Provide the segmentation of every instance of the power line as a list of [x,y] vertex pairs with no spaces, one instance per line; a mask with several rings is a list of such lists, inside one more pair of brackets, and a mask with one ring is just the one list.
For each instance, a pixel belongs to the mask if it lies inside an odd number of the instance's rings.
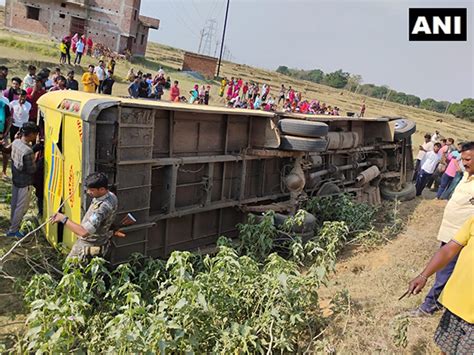
[[195,22],[195,17],[191,15],[189,15],[188,11],[185,5],[179,0],[173,0],[170,2],[174,2],[180,6],[182,10],[181,11],[182,14],[186,16],[183,16],[192,20],[190,21],[188,21],[191,25],[197,29],[198,28],[202,25],[198,23],[197,25]]
[[216,17],[214,16],[214,12],[217,8],[217,6],[219,2],[219,0],[215,0],[214,5],[213,7],[210,7],[210,10],[207,16],[207,20],[208,19]]
[[174,12],[176,15],[176,20],[182,25],[189,30],[189,34],[194,37],[197,38],[199,38],[195,30],[190,27],[187,22],[182,16],[181,18],[181,13],[177,7],[175,7],[175,5],[172,0],[164,3],[173,4],[170,7],[172,13]]

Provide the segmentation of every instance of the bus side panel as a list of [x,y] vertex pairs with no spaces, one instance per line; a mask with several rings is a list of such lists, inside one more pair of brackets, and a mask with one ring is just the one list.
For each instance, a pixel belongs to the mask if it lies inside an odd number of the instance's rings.
[[[44,167],[45,173],[44,196],[44,219],[48,218],[56,212],[61,203],[63,192],[63,156],[61,150],[62,145],[60,133],[61,129],[62,113],[56,110],[50,109],[43,109],[45,120],[45,156]],[[45,225],[45,233],[48,240],[53,246],[57,246],[58,242],[58,228],[56,224],[49,223]]]
[[[65,115],[63,122],[63,143],[64,167],[63,200],[66,200],[63,211],[72,220],[78,222],[81,220],[82,173],[82,152],[83,124],[81,118]],[[63,237],[63,243],[70,248],[74,243],[77,237],[69,230],[64,228]]]

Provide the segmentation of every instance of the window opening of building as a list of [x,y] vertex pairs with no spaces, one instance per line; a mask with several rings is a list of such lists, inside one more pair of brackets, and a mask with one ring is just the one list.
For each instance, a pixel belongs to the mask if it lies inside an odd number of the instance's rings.
[[39,17],[40,9],[35,7],[30,6],[26,6],[27,11],[26,15],[27,19],[39,20]]

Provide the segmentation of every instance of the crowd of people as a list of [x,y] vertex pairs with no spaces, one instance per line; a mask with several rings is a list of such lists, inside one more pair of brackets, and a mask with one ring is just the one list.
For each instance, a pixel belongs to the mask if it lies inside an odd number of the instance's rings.
[[429,278],[435,274],[435,281],[420,305],[407,314],[412,317],[429,317],[442,310],[444,311],[434,336],[434,340],[439,347],[443,354],[474,354],[474,283],[474,146],[474,141],[464,143],[455,147],[453,139],[442,139],[438,130],[433,135],[425,134],[425,141],[420,147],[420,152],[417,158],[416,186],[418,195],[422,192],[424,187],[430,185],[427,181],[436,174],[440,177],[437,197],[449,199],[445,209],[437,237],[440,248],[417,277],[410,281],[406,295],[419,294],[425,286]]
[[[286,112],[337,116],[341,115],[339,107],[330,105],[315,99],[311,100],[304,98],[302,92],[283,84],[272,96],[271,87],[268,83],[260,84],[254,81],[244,82],[242,78],[230,77],[221,79],[218,95],[225,98],[227,107],[272,111],[280,110]],[[210,85],[194,85],[188,96],[181,93],[178,81],[171,81],[170,76],[166,76],[162,67],[155,75],[134,70],[132,67],[125,78],[128,83],[128,96],[132,98],[144,98],[161,100],[165,94],[165,90],[169,90],[169,100],[173,102],[181,102],[193,104],[209,104],[211,89]],[[112,57],[106,66],[103,60],[99,60],[97,65],[89,65],[81,80],[84,92],[95,92],[105,94],[112,94],[112,88],[115,82],[114,75],[115,61]],[[99,42],[95,44],[91,37],[86,37],[77,33],[73,36],[68,35],[63,38],[59,44],[60,58],[59,63],[71,65],[72,55],[76,55],[72,64],[80,66],[83,55],[98,57]],[[78,86],[74,82],[74,71],[70,70],[67,79],[62,76],[58,79],[65,79],[66,84],[62,85],[63,81],[51,83],[60,90],[64,88],[78,91]],[[360,117],[364,116],[366,108],[364,100],[361,105],[359,112],[353,114]],[[34,73],[30,80],[34,81]]]
[[461,179],[465,169],[461,161],[461,149],[462,143],[456,145],[454,138],[442,138],[438,130],[433,134],[425,134],[424,139],[424,143],[419,146],[419,150],[415,162],[415,170],[413,180],[416,186],[416,195],[420,196],[425,188],[432,188],[436,193],[436,199],[448,199]]
[[[2,122],[4,122],[0,127],[0,134],[4,137],[9,133],[11,140],[21,127],[24,122],[31,121],[36,122],[37,112],[38,108],[37,103],[38,99],[47,92],[63,90],[79,90],[79,83],[75,78],[75,70],[70,70],[64,75],[59,66],[52,71],[48,68],[43,68],[39,70],[33,65],[29,65],[27,73],[23,79],[17,76],[8,79],[9,69],[5,66],[0,66],[0,108],[8,108],[7,113],[2,113]],[[100,60],[97,66],[89,65],[88,70],[82,75],[81,80],[84,91],[95,93],[112,94],[112,89],[115,81],[112,75],[115,64],[112,59],[106,67],[104,61]],[[3,173],[5,176],[5,169]]]
[[71,65],[71,53],[75,54],[74,65],[80,65],[83,55],[86,54],[90,56],[93,54],[94,42],[90,36],[86,38],[85,35],[79,35],[77,32],[74,36],[66,35],[61,41],[59,45],[60,57],[60,64],[67,64]]
[[[283,83],[274,98],[271,93],[271,85],[264,83],[260,86],[258,82],[245,82],[240,78],[231,77],[230,79],[222,78],[218,96],[225,97],[228,107],[252,109],[261,109],[267,111],[276,111],[280,106],[283,111],[296,113],[340,116],[340,108],[336,106],[332,106],[318,100],[312,100],[304,99],[301,91],[296,91],[290,85],[287,89]],[[358,116],[363,117],[366,109],[364,100],[361,106]]]

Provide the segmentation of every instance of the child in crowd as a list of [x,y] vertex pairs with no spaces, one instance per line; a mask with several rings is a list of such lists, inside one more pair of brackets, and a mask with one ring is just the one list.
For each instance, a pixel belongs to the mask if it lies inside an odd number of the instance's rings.
[[205,85],[202,85],[199,91],[199,104],[204,104],[204,101],[206,89]]
[[190,95],[191,95],[189,99],[189,103],[191,104],[195,103],[198,99],[199,95],[199,91],[198,93],[199,88],[197,84],[196,84],[192,90],[190,91]]
[[172,87],[171,86],[170,95],[170,100],[173,102],[179,102],[180,100],[180,90],[178,86],[179,84],[179,82],[175,80]]
[[206,88],[204,95],[204,104],[207,105],[209,104],[210,93],[210,89],[211,89],[209,85]]
[[60,53],[60,59],[59,63],[62,64],[66,64],[66,60],[67,48],[64,38],[60,43],[59,47]]

